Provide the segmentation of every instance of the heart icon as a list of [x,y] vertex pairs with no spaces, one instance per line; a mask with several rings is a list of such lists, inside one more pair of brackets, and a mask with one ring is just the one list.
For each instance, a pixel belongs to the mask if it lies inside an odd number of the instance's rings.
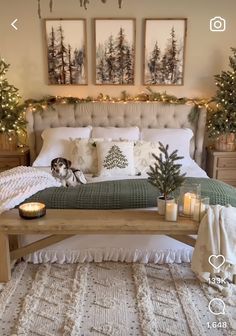
[[225,257],[222,255],[211,255],[208,259],[209,264],[212,265],[215,270],[221,269],[220,268],[225,262]]

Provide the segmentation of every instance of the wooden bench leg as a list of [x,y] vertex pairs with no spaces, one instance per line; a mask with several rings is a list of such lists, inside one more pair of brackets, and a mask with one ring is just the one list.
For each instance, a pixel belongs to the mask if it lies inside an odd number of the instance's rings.
[[0,233],[0,282],[6,282],[10,280],[11,276],[10,256],[9,243],[9,239],[8,234],[2,233]]
[[8,236],[9,238],[9,245],[10,251],[17,249],[19,246],[18,240],[18,236],[16,235],[10,235]]

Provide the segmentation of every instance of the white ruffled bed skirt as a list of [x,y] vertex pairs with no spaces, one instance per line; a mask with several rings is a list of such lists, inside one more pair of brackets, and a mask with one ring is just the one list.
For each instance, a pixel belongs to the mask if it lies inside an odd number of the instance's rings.
[[63,252],[57,251],[49,251],[51,250],[37,252],[32,254],[25,258],[26,261],[36,263],[34,264],[50,262],[63,263],[67,263],[100,262],[104,261],[125,262],[129,262],[152,263],[158,264],[171,263],[175,263],[190,262],[192,257],[192,251],[185,249],[173,251],[174,250],[158,251],[160,252],[155,251],[133,250],[112,248],[106,249],[90,249],[78,251],[67,251]]
[[[100,262],[104,261],[125,262],[158,263],[156,264],[190,262],[192,257],[193,248],[185,244],[179,242],[166,236],[160,235],[78,235],[31,254],[26,257],[24,260],[35,263],[57,262],[55,263]],[[33,241],[46,237],[44,236],[28,235],[21,237],[21,245],[26,245],[32,243]]]

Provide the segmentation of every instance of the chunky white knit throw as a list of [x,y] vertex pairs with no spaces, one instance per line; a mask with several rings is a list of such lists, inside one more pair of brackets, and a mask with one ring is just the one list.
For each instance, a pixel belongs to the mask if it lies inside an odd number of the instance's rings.
[[27,198],[39,191],[49,187],[56,187],[61,185],[52,175],[48,173],[32,167],[19,166],[10,170],[0,173],[0,213],[1,213],[14,207],[22,202]]
[[[236,274],[236,207],[228,206],[215,205],[209,207],[207,214],[201,221],[198,233],[198,237],[193,254],[192,263],[192,269],[199,278],[200,280],[209,283],[209,279],[212,286],[216,287],[226,295],[231,295],[232,285],[227,280],[232,281],[233,275]],[[221,278],[221,281],[213,281],[214,278],[218,280]]]

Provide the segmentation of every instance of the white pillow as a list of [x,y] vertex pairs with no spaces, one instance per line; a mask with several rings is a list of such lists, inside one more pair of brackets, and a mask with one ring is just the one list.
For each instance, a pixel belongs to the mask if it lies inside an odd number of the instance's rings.
[[51,160],[57,157],[63,157],[70,160],[71,158],[71,145],[70,138],[89,138],[91,133],[91,127],[89,126],[87,127],[79,127],[75,128],[71,127],[62,127],[45,129],[42,133],[43,145],[41,150],[38,156],[34,162],[32,166],[50,166]]
[[99,138],[110,139],[119,141],[120,140],[139,140],[140,136],[140,132],[138,127],[136,126],[134,127],[123,127],[125,128],[119,127],[93,127],[92,132],[92,137],[95,138]]
[[181,161],[184,162],[192,161],[192,160],[190,156],[190,142],[193,136],[193,133],[191,129],[185,128],[179,128],[174,129],[168,128],[165,128],[161,129],[142,129],[141,132],[141,139],[147,141],[156,142],[160,142],[164,144],[162,145],[169,145],[169,153],[170,153],[177,149],[178,151],[178,155],[184,157],[184,160]]
[[96,143],[98,159],[98,176],[112,176],[131,175],[135,175],[134,160],[134,141],[104,141],[102,142],[98,142]]
[[71,159],[72,163],[72,167],[78,169],[82,170],[85,173],[93,173],[93,174],[97,173],[98,169],[98,160],[97,153],[96,142],[103,141],[105,140],[103,139],[95,138],[91,138],[89,139],[76,139],[72,140],[72,157]]
[[155,160],[156,161],[152,154],[153,153],[159,156],[160,152],[159,148],[159,144],[158,142],[154,142],[142,141],[142,140],[136,142],[134,148],[134,162],[136,173],[142,174],[145,173],[150,170],[149,166],[154,164]]

